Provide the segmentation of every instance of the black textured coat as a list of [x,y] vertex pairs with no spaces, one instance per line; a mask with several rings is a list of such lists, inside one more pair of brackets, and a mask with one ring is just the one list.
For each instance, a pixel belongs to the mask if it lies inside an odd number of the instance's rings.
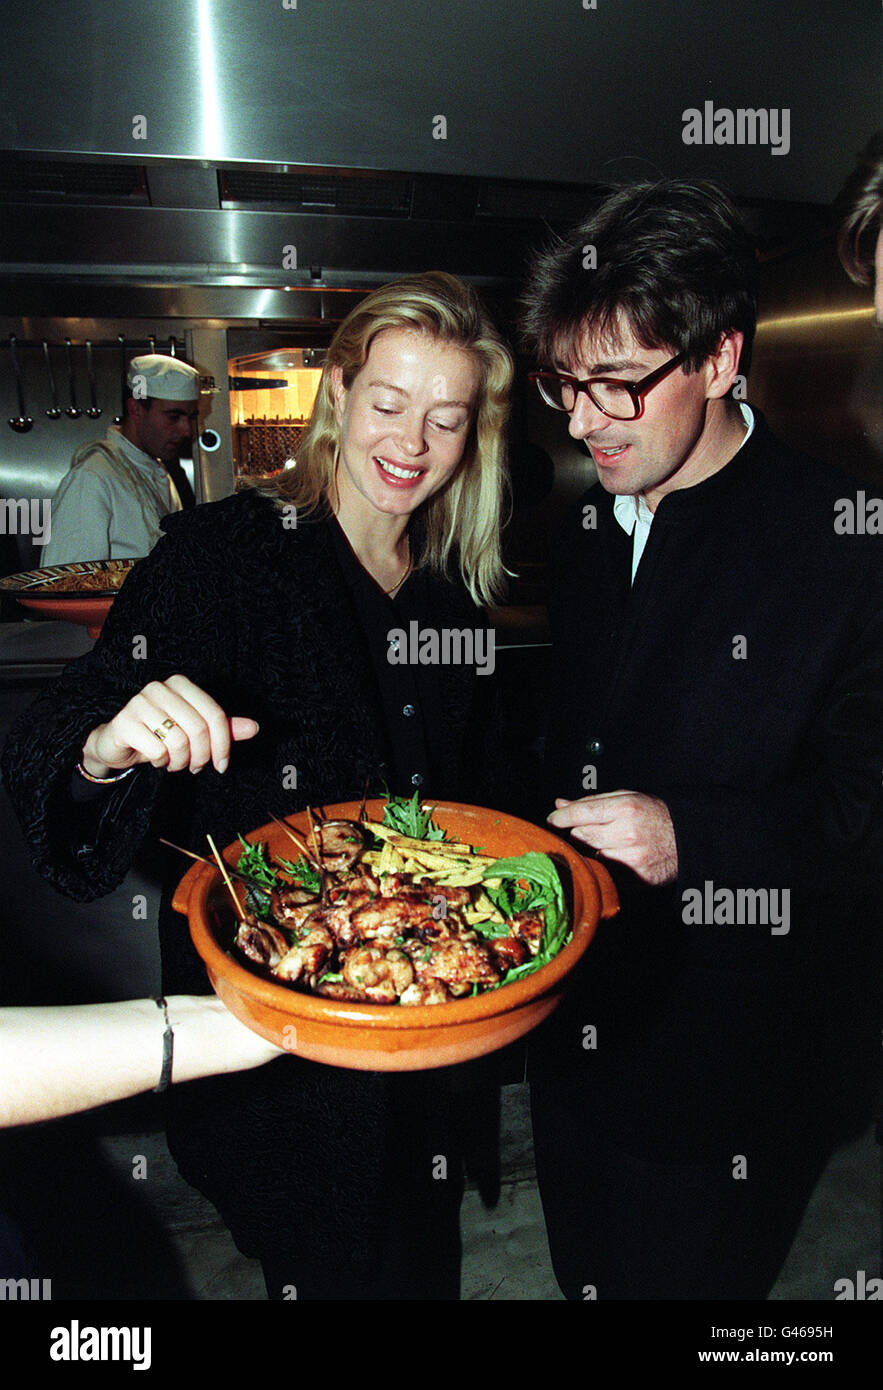
[[[625,905],[621,916],[600,928],[571,1001],[534,1048],[545,1086],[566,1086],[568,1095],[634,1151],[677,1155],[689,1161],[755,1144],[830,1113],[854,1078],[856,1056],[868,1085],[877,1055],[868,1021],[872,985],[865,972],[874,930],[867,898],[880,841],[883,614],[879,536],[837,534],[834,503],[857,492],[854,480],[787,451],[757,414],[754,434],[726,467],[698,485],[662,498],[634,582],[630,585],[632,541],[613,516],[613,499],[595,487],[560,542],[558,583],[551,613],[555,649],[547,756],[548,800],[627,788],[665,801],[674,823],[679,865],[676,885],[647,890],[627,870],[616,872]],[[686,923],[683,894],[709,882],[717,889],[790,891],[790,931],[775,934],[764,924]],[[581,1046],[586,1023],[598,1027],[597,1050]]]
[[[367,779],[376,793],[389,773],[390,753],[371,658],[334,547],[330,520],[302,520],[290,531],[267,499],[249,492],[166,519],[167,536],[138,566],[117,599],[94,651],[71,665],[13,729],[3,754],[3,777],[40,871],[68,896],[85,900],[106,894],[123,878],[149,829],[198,850],[208,829],[221,845],[279,813],[361,797]],[[447,1073],[400,1077],[341,1071],[286,1057],[254,1072],[195,1083],[170,1091],[170,1142],[184,1174],[216,1202],[245,1250],[287,1268],[302,1296],[383,1296],[390,1224],[374,1197],[393,1176],[406,1189],[404,1170],[430,1173],[432,1155],[449,1147]],[[235,747],[225,776],[208,767],[195,777],[141,768],[111,793],[97,829],[95,807],[73,808],[69,781],[86,735],[151,680],[164,680],[179,671],[206,690],[230,713],[254,717],[260,735]],[[439,667],[442,720],[440,785],[425,789],[433,797],[474,799],[483,731],[473,703],[483,684],[468,666]],[[207,981],[182,919],[170,910],[167,891],[159,912],[165,992],[207,992]],[[410,1201],[439,1256],[456,1240],[456,1176],[434,1183]],[[459,586],[430,579],[428,625],[462,628],[484,623],[481,615]],[[419,1259],[415,1296],[434,1287],[425,1252]],[[168,864],[167,887],[183,872],[180,861]],[[296,791],[285,787],[291,768],[297,769]],[[329,1202],[340,1216],[326,1218]]]
[[[223,843],[244,827],[262,823],[275,806],[293,809],[361,796],[367,778],[376,790],[388,775],[391,758],[369,651],[334,550],[329,521],[300,520],[296,530],[285,529],[282,517],[265,498],[249,492],[166,519],[167,536],[138,566],[114,604],[95,650],[72,664],[20,721],[4,749],[3,774],[40,870],[69,896],[85,901],[110,891],[122,878],[147,830],[159,796],[167,791],[179,823],[191,823],[201,840],[207,828]],[[147,767],[121,785],[114,798],[125,802],[125,813],[94,854],[70,843],[69,778],[87,733],[152,680],[162,680],[179,671],[212,694],[229,714],[247,714],[261,724],[258,737],[237,746],[229,771],[222,777],[209,766],[196,778],[173,781]],[[471,666],[439,666],[444,726],[439,743],[446,753],[441,786],[426,793],[454,797],[475,781],[480,733],[472,721],[475,675]],[[483,616],[458,586],[431,580],[431,619],[436,626],[483,626]],[[297,768],[297,789],[285,791],[286,769]]]

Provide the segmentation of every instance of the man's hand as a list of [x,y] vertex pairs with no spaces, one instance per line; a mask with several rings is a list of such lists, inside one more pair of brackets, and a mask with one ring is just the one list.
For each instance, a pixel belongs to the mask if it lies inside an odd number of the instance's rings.
[[570,829],[573,836],[597,850],[600,856],[624,864],[648,885],[657,886],[676,881],[678,866],[676,842],[672,821],[666,804],[657,798],[627,790],[593,795],[571,801],[556,797],[556,810],[547,817],[549,823],[559,829]]

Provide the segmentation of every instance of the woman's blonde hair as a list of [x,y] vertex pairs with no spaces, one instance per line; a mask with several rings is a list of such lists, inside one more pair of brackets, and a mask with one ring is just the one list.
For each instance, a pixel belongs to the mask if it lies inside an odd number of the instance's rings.
[[505,428],[513,369],[512,357],[473,289],[451,274],[435,271],[400,279],[367,295],[339,326],[329,347],[312,414],[297,451],[297,465],[274,481],[273,492],[281,505],[294,503],[304,514],[328,507],[333,497],[340,450],[340,429],[336,417],[331,368],[340,367],[344,386],[348,390],[367,359],[373,341],[381,332],[393,328],[415,329],[472,354],[481,369],[475,416],[460,465],[450,482],[421,508],[422,547],[413,564],[446,575],[454,555],[464,584],[477,604],[488,603],[500,594],[505,573],[500,550],[501,515],[506,488]]

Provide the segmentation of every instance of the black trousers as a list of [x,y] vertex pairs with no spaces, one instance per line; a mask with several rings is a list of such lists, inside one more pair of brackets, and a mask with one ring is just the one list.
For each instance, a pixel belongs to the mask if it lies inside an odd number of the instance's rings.
[[871,1033],[860,1022],[860,993],[846,990],[836,969],[787,938],[757,937],[758,927],[701,928],[706,935],[688,936],[676,918],[654,916],[650,905],[642,917],[636,909],[600,930],[565,1001],[530,1041],[529,1066],[537,1171],[555,1274],[566,1297],[633,1300],[760,1300],[767,1297],[784,1262],[809,1198],[832,1151],[854,1128],[866,1099],[842,1094],[870,1077]]
[[483,1061],[421,1073],[353,1072],[286,1056],[250,1072],[192,1082],[168,1092],[170,1146],[184,1177],[214,1202],[243,1254],[261,1260],[269,1298],[277,1300],[456,1300],[459,1296],[459,1211],[473,1115],[493,1110],[498,1090],[495,1071]]
[[325,1177],[314,1171],[310,1181],[314,1192],[324,1186],[326,1192],[307,1210],[281,1214],[274,1239],[265,1241],[260,1256],[270,1300],[373,1301],[457,1300],[459,1296],[461,1246],[458,1215],[463,1191],[463,1161],[450,1090],[431,1073],[394,1076],[388,1091],[385,1134],[376,1166],[361,1144],[359,1132],[352,1132],[349,1171],[340,1162],[340,1152],[325,1155]]
[[767,1298],[791,1246],[802,1215],[828,1156],[828,1146],[809,1143],[751,1145],[744,1156],[722,1152],[716,1161],[691,1162],[660,1141],[663,1157],[655,1157],[652,1135],[637,1146],[610,1139],[597,1110],[588,1111],[570,1089],[534,1081],[531,1092],[537,1171],[555,1276],[568,1299],[631,1300],[761,1300]]

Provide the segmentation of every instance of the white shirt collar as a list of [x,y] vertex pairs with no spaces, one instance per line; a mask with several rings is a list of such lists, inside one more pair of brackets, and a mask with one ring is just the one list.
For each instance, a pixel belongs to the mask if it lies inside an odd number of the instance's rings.
[[124,435],[119,427],[111,425],[108,434],[113,436],[114,441],[128,460],[134,464],[149,468],[154,472],[158,469],[165,472],[162,463],[154,457],[147,454],[135,445]]
[[[613,505],[614,515],[627,534],[631,535],[637,526],[639,530],[649,531],[654,515],[643,495],[620,494],[615,496]],[[747,403],[739,401],[739,406],[746,429],[745,433],[736,452],[740,450],[751,436],[755,423],[754,413]]]

